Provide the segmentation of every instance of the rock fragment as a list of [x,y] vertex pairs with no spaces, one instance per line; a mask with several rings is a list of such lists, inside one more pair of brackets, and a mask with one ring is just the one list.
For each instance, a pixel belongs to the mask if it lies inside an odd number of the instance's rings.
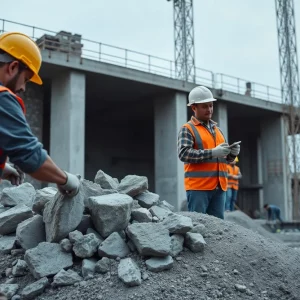
[[140,206],[148,209],[155,205],[157,205],[159,201],[159,195],[148,191],[146,191],[142,193],[135,196],[135,199],[139,201],[138,202]]
[[160,201],[158,205],[160,207],[168,210],[172,212],[176,211],[175,210],[175,207],[166,201],[164,200],[162,201]]
[[11,299],[17,292],[19,288],[19,285],[17,284],[0,284],[0,292],[4,293],[6,295],[8,299]]
[[82,258],[88,258],[94,255],[97,251],[100,241],[93,233],[92,233],[85,235],[80,239],[74,242],[73,250],[76,256]]
[[95,269],[97,261],[97,260],[93,259],[83,259],[82,264],[82,274],[84,278],[85,279],[89,279],[94,277]]
[[46,204],[47,203],[50,201],[54,200],[55,194],[57,193],[57,189],[53,187],[47,187],[40,190],[37,190],[36,193],[35,198],[33,202],[32,210],[36,213],[42,215],[43,215],[43,211]]
[[185,238],[185,243],[188,248],[193,252],[201,252],[203,251],[206,244],[206,243],[203,237],[200,233],[193,233],[187,232]]
[[152,215],[149,211],[148,209],[144,208],[139,208],[137,209],[133,209],[131,215],[133,220],[137,220],[136,221],[141,223],[146,222],[152,222]]
[[48,278],[44,277],[35,282],[31,284],[26,286],[23,290],[21,294],[22,295],[24,299],[33,299],[43,293],[45,289],[48,285],[49,283]]
[[88,228],[94,227],[93,226],[92,220],[90,215],[84,215],[83,214],[82,219],[80,223],[77,227],[76,230],[80,231],[81,233],[85,235],[87,232]]
[[13,235],[11,236],[4,236],[0,237],[0,254],[7,254],[11,253],[11,250],[15,248],[16,237]]
[[168,216],[171,212],[168,210],[164,208],[157,206],[152,206],[149,210],[151,213],[153,217],[157,217],[160,220],[162,220]]
[[73,246],[69,239],[65,238],[67,239],[63,239],[60,243],[60,245],[63,251],[69,253],[73,252],[72,251]]
[[70,232],[68,236],[69,236],[69,239],[71,243],[75,243],[76,242],[83,238],[83,235],[80,231],[76,230],[71,232]]
[[27,274],[28,272],[28,268],[27,263],[23,260],[18,259],[17,263],[13,266],[12,271],[12,275],[15,277],[23,276]]
[[83,278],[78,274],[74,271],[70,269],[66,271],[63,268],[61,271],[54,276],[52,286],[56,287],[61,286],[67,286],[72,285],[83,280]]
[[95,230],[91,228],[88,228],[86,234],[90,234],[91,233],[95,234],[95,235],[100,241],[100,243],[104,241],[104,240],[100,234]]
[[201,233],[199,234],[204,235],[206,232],[206,228],[204,224],[198,224],[192,228],[189,232],[194,233]]
[[130,258],[124,258],[126,259],[121,259],[120,263],[118,267],[118,276],[124,284],[130,287],[137,286],[138,286],[142,283],[141,274],[140,270],[135,262]]
[[164,227],[168,229],[170,233],[174,233],[183,234],[187,232],[193,228],[192,219],[188,217],[183,216],[173,213],[171,214],[170,214],[164,219],[162,223]]
[[173,266],[173,260],[171,256],[168,256],[164,257],[157,257],[146,260],[146,265],[148,270],[154,272],[160,272],[162,271],[171,269]]
[[143,176],[131,175],[126,175],[121,181],[118,187],[118,191],[119,193],[126,194],[132,197],[134,197],[144,192],[148,189],[148,181],[147,177]]
[[119,184],[109,175],[104,172],[105,171],[99,170],[96,175],[95,180],[94,178],[95,183],[99,184],[103,189],[117,189]]
[[245,293],[247,289],[246,286],[239,284],[235,284],[235,289],[239,291],[244,293],[244,291]]
[[170,254],[172,257],[176,257],[179,253],[183,251],[184,238],[183,236],[178,234],[175,234],[171,236],[171,249]]
[[97,262],[95,268],[95,272],[104,274],[105,273],[109,272],[111,268],[111,260],[109,258],[105,257],[102,258],[102,259]]

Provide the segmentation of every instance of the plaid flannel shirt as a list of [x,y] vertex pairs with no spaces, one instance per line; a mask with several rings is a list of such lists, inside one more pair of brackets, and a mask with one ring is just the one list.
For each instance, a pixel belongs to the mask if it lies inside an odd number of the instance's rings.
[[[195,149],[194,146],[195,141],[193,136],[187,127],[182,127],[179,132],[177,145],[178,151],[178,155],[179,159],[185,163],[200,163],[212,158],[212,149]],[[195,126],[200,124],[208,129],[215,136],[215,132],[214,128],[217,123],[211,120],[208,127],[204,122],[200,121],[193,116],[192,115],[191,121]],[[231,162],[236,158],[230,154],[227,157],[227,161]]]

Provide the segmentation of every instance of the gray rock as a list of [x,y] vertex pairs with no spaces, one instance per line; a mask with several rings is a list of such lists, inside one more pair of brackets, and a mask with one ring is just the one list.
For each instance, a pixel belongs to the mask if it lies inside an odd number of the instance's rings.
[[247,289],[246,286],[238,284],[235,284],[235,289],[241,292],[246,292]]
[[69,253],[73,252],[72,251],[73,245],[70,241],[70,240],[66,238],[67,239],[63,239],[60,243],[60,245],[63,251]]
[[5,271],[5,275],[6,277],[10,277],[12,274],[12,268],[7,268]]
[[135,245],[134,244],[130,239],[127,243],[128,246],[131,252],[133,252],[137,250]]
[[16,256],[20,255],[25,254],[25,250],[23,249],[13,249],[12,248],[11,253],[12,256]]
[[32,217],[33,215],[31,209],[27,206],[23,204],[20,204],[0,214],[0,234],[5,235],[15,232],[18,225],[18,224],[27,219]]
[[92,228],[88,228],[86,234],[90,234],[91,233],[95,234],[95,235],[100,241],[101,244],[104,240],[102,236],[95,230]]
[[[9,207],[4,207],[1,203],[0,205],[0,214],[8,210],[9,209],[11,208]],[[0,195],[0,197],[1,197],[1,196]]]
[[19,288],[19,285],[17,284],[0,284],[0,292],[4,293],[6,295],[8,299],[11,299],[17,292]]
[[168,210],[172,212],[176,211],[175,210],[175,207],[166,201],[164,200],[162,201],[160,201],[158,205],[160,207]]
[[201,252],[203,251],[206,244],[206,243],[203,237],[200,233],[195,233],[188,232],[185,236],[185,245],[193,252]]
[[134,223],[136,224],[129,225],[127,231],[127,235],[132,241],[136,247],[139,253],[144,256],[165,256],[169,255],[170,251],[171,241],[168,230],[159,223]]
[[144,208],[140,208],[136,209],[133,209],[131,213],[132,218],[138,222],[142,223],[145,222],[152,222],[152,215],[149,211],[148,209]]
[[16,284],[17,282],[16,278],[13,277],[8,279],[5,281],[5,284]]
[[130,287],[134,286],[138,286],[141,285],[142,280],[141,278],[141,274],[140,270],[135,262],[130,258],[126,258],[121,260],[119,265],[118,268],[118,276],[122,282],[126,285]]
[[118,233],[125,242],[127,238],[126,235],[125,230],[120,230],[122,231],[118,231]]
[[16,236],[3,236],[1,237],[0,238],[0,254],[7,254],[11,253],[11,250],[15,248],[16,238]]
[[90,215],[84,215],[83,214],[82,219],[80,223],[77,227],[76,230],[80,231],[81,233],[85,235],[87,232],[88,228],[89,228],[93,227],[93,223]]
[[138,201],[134,199],[133,201],[133,205],[132,209],[136,209],[141,208],[141,207],[138,202]]
[[154,216],[152,219],[152,222],[158,223],[159,221],[158,217]]
[[48,285],[49,283],[48,278],[44,277],[33,283],[26,286],[22,291],[21,295],[22,295],[24,299],[33,299],[43,293],[45,289]]
[[148,209],[155,205],[157,205],[159,202],[159,195],[148,191],[146,191],[134,197],[136,198],[134,199],[138,200],[139,205],[143,207]]
[[146,263],[147,269],[153,272],[160,272],[162,271],[171,269],[173,266],[173,259],[171,256],[168,256],[164,257],[157,257],[146,260]]
[[183,251],[184,238],[183,236],[178,234],[175,234],[171,236],[171,249],[170,254],[172,257],[176,257],[179,253]]
[[32,210],[36,213],[42,215],[43,215],[43,211],[45,206],[49,201],[53,201],[56,193],[57,193],[57,189],[53,187],[47,187],[40,190],[37,190],[36,193],[35,198],[33,202]]
[[45,226],[43,221],[43,217],[40,215],[36,215],[24,221],[19,224],[16,230],[16,236],[18,241],[22,248],[26,250],[29,249],[36,247],[39,243],[44,242],[46,239],[45,230]]
[[125,229],[129,223],[133,200],[130,196],[115,193],[113,194],[95,197],[90,197],[88,203],[88,207],[91,213],[92,219],[96,229],[100,234],[101,236],[106,237],[110,235],[111,233],[120,231]]
[[64,253],[59,244],[54,243],[42,242],[35,248],[30,249],[26,251],[24,258],[28,266],[30,271],[36,279],[53,275],[55,275],[62,269],[67,268],[73,265],[72,253]]
[[12,275],[15,277],[23,276],[27,274],[28,272],[28,268],[27,263],[23,260],[18,259],[17,263],[13,266],[12,271]]
[[132,197],[134,197],[142,193],[148,189],[148,181],[147,177],[143,176],[131,175],[126,175],[121,181],[118,187],[119,194],[120,193],[126,194]]
[[0,198],[1,200],[2,192],[5,188],[8,188],[13,187],[13,186],[10,181],[6,180],[2,180],[0,183]]
[[204,224],[198,224],[192,228],[189,232],[194,233],[201,233],[199,234],[204,235],[206,232],[206,228]]
[[83,259],[82,264],[82,274],[85,280],[86,279],[92,278],[94,277],[95,269],[97,261],[98,260],[92,259]]
[[17,295],[15,295],[10,299],[13,300],[21,300],[21,296],[16,294]]
[[94,255],[97,251],[100,241],[93,233],[91,233],[86,235],[85,235],[74,243],[73,250],[76,256],[82,258],[88,258]]
[[157,206],[152,206],[149,210],[153,217],[157,217],[159,220],[163,220],[165,218],[170,214],[172,213],[168,210],[164,208]]
[[4,205],[5,206],[13,207],[18,205],[23,204],[29,207],[30,208],[32,208],[33,203],[36,193],[35,189],[34,188],[30,183],[26,182],[18,186],[14,186],[9,188],[5,188],[2,192],[2,197],[1,195],[0,203]]
[[162,221],[163,226],[168,229],[170,233],[174,233],[183,234],[187,232],[193,228],[192,219],[188,217],[179,215],[174,213],[172,213]]
[[115,258],[119,257],[122,258],[126,256],[130,253],[130,250],[125,242],[117,232],[114,232],[101,243],[98,250],[98,255],[101,257]]
[[102,259],[97,262],[95,268],[95,272],[104,274],[105,273],[109,272],[111,268],[111,260],[109,258],[105,257],[102,258]]
[[80,231],[76,230],[71,232],[70,232],[68,236],[69,236],[69,239],[71,243],[75,243],[77,241],[81,240],[83,238],[83,234]]
[[119,184],[115,181],[112,177],[101,170],[100,169],[97,173],[94,181],[98,184],[104,189],[117,189]]
[[74,271],[70,269],[66,271],[64,269],[62,270],[54,276],[52,286],[56,287],[61,286],[67,286],[72,285],[83,280],[83,278],[78,274]]

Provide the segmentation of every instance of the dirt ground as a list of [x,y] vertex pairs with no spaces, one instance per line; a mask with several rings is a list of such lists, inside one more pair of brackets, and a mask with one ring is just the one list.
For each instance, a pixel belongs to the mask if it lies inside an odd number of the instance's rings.
[[[207,245],[204,253],[193,253],[185,249],[175,261],[173,269],[159,273],[152,273],[146,270],[143,260],[135,254],[131,254],[137,261],[142,270],[148,274],[148,279],[144,280],[141,285],[137,287],[128,288],[117,278],[117,270],[118,262],[115,261],[110,274],[98,275],[93,279],[72,286],[57,289],[47,288],[44,294],[36,299],[47,300],[53,299],[66,300],[95,300],[99,299],[106,300],[136,299],[134,300],[193,299],[198,300],[229,299],[238,300],[242,299],[263,300],[272,299],[285,300],[300,299],[300,252],[264,237],[252,231],[231,222],[224,221],[202,214],[181,212],[182,215],[190,216],[195,223],[203,223],[207,230],[205,237]],[[10,266],[12,261],[17,258],[8,255],[0,257],[0,266],[2,273]],[[28,275],[15,280],[22,286],[32,280],[32,276]],[[6,278],[2,277],[0,283],[4,283]],[[80,266],[74,267],[80,272]],[[238,287],[237,284],[246,287]]]

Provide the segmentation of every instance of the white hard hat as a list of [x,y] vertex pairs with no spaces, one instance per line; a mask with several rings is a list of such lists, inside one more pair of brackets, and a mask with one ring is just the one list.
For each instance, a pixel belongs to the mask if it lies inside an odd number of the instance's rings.
[[215,101],[217,101],[217,99],[213,98],[213,95],[211,91],[207,88],[203,86],[198,86],[191,90],[191,91],[188,98],[189,99],[189,103],[186,105],[190,106],[193,104],[201,103],[205,103]]

